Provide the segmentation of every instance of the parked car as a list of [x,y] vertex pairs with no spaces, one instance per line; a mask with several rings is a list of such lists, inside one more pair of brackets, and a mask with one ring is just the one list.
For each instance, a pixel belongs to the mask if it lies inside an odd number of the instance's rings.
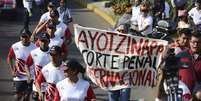
[[16,11],[17,5],[16,4],[16,0],[0,0],[0,15],[5,15],[7,17],[15,17],[16,15]]

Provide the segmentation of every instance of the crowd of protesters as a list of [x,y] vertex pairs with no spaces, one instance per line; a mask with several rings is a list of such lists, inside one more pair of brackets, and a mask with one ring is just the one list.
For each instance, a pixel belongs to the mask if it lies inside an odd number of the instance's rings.
[[[70,31],[68,26],[73,20],[70,14],[70,12],[66,5],[67,1],[65,0],[59,0],[61,1],[54,0],[48,1],[44,0],[37,0],[35,1],[38,6],[43,13],[40,19],[33,32],[29,31],[30,18],[32,15],[32,0],[23,0],[25,10],[24,27],[20,33],[20,40],[12,45],[9,51],[7,61],[10,67],[13,78],[15,90],[15,101],[30,101],[30,96],[33,101],[62,101],[66,100],[75,101],[92,101],[96,99],[92,89],[88,81],[84,80],[77,76],[79,73],[84,71],[82,66],[77,60],[73,59],[67,59],[68,51],[68,46],[72,39],[72,34]],[[44,6],[47,5],[47,12],[44,12]]]
[[[96,99],[93,90],[88,81],[82,79],[78,77],[79,73],[84,71],[82,65],[77,60],[71,59],[67,59],[68,53],[68,46],[72,39],[72,34],[69,29],[68,26],[73,20],[69,10],[66,5],[67,1],[63,0],[58,1],[54,0],[48,1],[44,0],[36,0],[36,4],[41,8],[42,15],[32,34],[29,30],[29,19],[32,15],[32,0],[23,0],[23,3],[26,10],[25,15],[24,27],[20,34],[20,40],[12,45],[9,51],[7,60],[13,77],[14,85],[16,89],[15,97],[16,101],[29,101],[32,94],[32,100],[37,101],[62,101],[66,100],[71,101],[95,101]],[[172,0],[170,3],[165,0],[154,0],[152,5],[148,0],[131,0],[131,3],[126,5],[125,13],[120,18],[115,26],[115,31],[128,34],[136,35],[144,37],[157,36],[154,32],[156,26],[168,28],[167,29],[164,35],[171,36],[171,40],[168,39],[170,48],[174,48],[174,52],[177,58],[179,64],[186,64],[184,65],[180,65],[179,70],[179,86],[183,91],[183,99],[186,101],[201,101],[201,58],[200,54],[201,50],[201,0],[192,1],[192,5],[189,10],[187,0]],[[130,97],[130,88],[113,91],[108,91],[109,101],[129,101]],[[155,99],[163,101],[163,96],[159,94],[158,98]],[[45,6],[47,6],[47,12],[44,12]],[[163,87],[165,93],[166,88],[165,83]],[[160,20],[163,23],[160,25]],[[169,14],[171,10],[173,13]]]
[[[201,101],[201,90],[200,77],[201,77],[200,73],[201,67],[200,63],[201,41],[201,32],[200,28],[201,20],[201,0],[192,1],[192,5],[189,4],[188,4],[187,0],[171,0],[171,3],[165,0],[153,0],[153,5],[147,0],[146,1],[140,0],[131,0],[131,4],[127,4],[125,12],[121,18],[118,21],[115,27],[117,32],[118,31],[123,33],[127,32],[129,34],[147,37],[153,36],[161,33],[154,33],[154,31],[160,32],[161,31],[156,29],[162,26],[162,27],[168,29],[164,32],[172,38],[164,40],[169,41],[169,48],[174,48],[174,53],[178,60],[178,63],[183,65],[179,65],[179,86],[183,91],[183,97],[184,101],[190,101],[188,100],[197,101]],[[110,91],[109,96],[111,99],[111,101],[116,101],[119,99],[129,100],[130,90],[123,89],[118,91]],[[156,100],[166,101],[161,94],[161,90],[159,95]],[[161,88],[166,92],[166,85],[164,84]],[[158,39],[162,39],[162,37],[158,37]],[[191,6],[189,10],[189,5]],[[161,24],[158,22],[163,22]],[[172,14],[169,12],[172,11]]]

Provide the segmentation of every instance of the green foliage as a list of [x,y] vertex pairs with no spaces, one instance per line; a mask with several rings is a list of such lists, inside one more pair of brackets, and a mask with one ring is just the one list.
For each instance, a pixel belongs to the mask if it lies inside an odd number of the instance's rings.
[[130,3],[129,2],[129,0],[112,0],[113,7],[112,5],[113,10],[116,15],[120,15],[124,13],[125,12],[126,4]]

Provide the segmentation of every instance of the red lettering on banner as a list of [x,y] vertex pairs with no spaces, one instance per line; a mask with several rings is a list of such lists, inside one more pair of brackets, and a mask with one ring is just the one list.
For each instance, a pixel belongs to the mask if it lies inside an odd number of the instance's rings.
[[[106,34],[103,33],[100,35],[99,36],[97,39],[97,44],[96,42],[97,46],[97,49],[100,51],[104,51],[107,47],[108,42],[108,38]],[[100,40],[101,36],[104,36],[105,40],[101,42],[101,41]],[[100,46],[101,45],[102,47],[102,44],[100,44],[104,42],[105,43],[102,49]]]
[[[104,87],[108,87],[112,86],[112,87],[117,85],[121,85],[122,87],[122,85],[126,86],[130,85],[131,86],[139,86],[150,87],[154,87],[155,85],[155,79],[156,79],[154,75],[155,75],[155,72],[152,70],[147,69],[141,70],[134,70],[129,72],[125,71],[124,73],[120,74],[120,72],[107,71],[107,70],[102,69],[98,68],[100,69],[91,69],[93,70],[90,70],[94,72],[89,72],[91,76],[94,75],[94,79],[98,79],[99,80],[95,80],[97,85],[97,82],[100,86]],[[101,82],[98,82],[99,81]],[[128,82],[125,82],[126,81]]]
[[158,45],[156,41],[152,41],[150,47],[150,55],[154,54],[153,53],[153,51],[157,46]]
[[[164,50],[164,45],[162,44],[159,45],[156,40],[147,39],[139,37],[132,37],[127,35],[120,34],[109,32],[102,33],[98,32],[99,31],[93,33],[89,30],[87,30],[89,35],[89,39],[85,31],[81,31],[78,37],[78,44],[81,42],[85,44],[87,48],[91,48],[93,51],[95,47],[94,45],[96,45],[97,50],[100,51],[111,51],[115,52],[119,54],[134,54],[139,55],[141,56],[146,54],[151,55],[156,52],[156,54],[159,54],[163,52]],[[118,40],[114,42],[114,40]],[[138,39],[139,38],[139,41],[137,41]],[[89,41],[91,43],[89,44]],[[154,51],[155,50],[157,51]]]
[[96,38],[99,33],[100,32],[96,32],[94,36],[93,37],[91,31],[88,30],[89,37],[91,38],[91,46],[92,44],[91,49],[93,50],[94,49],[94,45],[95,41]]
[[121,47],[123,42],[125,41],[127,36],[125,35],[118,35],[122,37],[121,41],[119,43],[115,49],[115,52],[121,54],[125,54],[125,52],[118,50],[121,49],[125,49],[122,47],[123,48],[119,48]]
[[[86,47],[89,48],[89,47],[86,35],[85,31],[82,30],[79,35],[78,38],[78,45],[80,42],[85,43]],[[85,39],[82,39],[83,38]]]
[[136,54],[134,53],[140,54],[141,49],[141,45],[143,41],[143,39],[141,38],[139,43],[138,44],[134,38],[133,38],[131,46],[131,54]]
[[144,55],[145,50],[146,50],[148,55],[151,55],[149,51],[149,45],[148,47],[149,41],[150,40],[146,39],[142,47],[142,50],[140,55]]
[[107,72],[107,76],[102,80],[106,80],[107,81],[106,86],[108,87],[110,83],[112,85],[110,86],[115,86],[117,82],[118,83],[120,80],[120,76],[118,72],[108,71]]
[[109,32],[106,33],[109,35],[110,35],[110,42],[109,51],[112,51],[113,47],[113,36],[116,35],[117,35],[117,33]]
[[163,52],[165,48],[164,47],[161,43],[158,47],[156,54],[162,53]]

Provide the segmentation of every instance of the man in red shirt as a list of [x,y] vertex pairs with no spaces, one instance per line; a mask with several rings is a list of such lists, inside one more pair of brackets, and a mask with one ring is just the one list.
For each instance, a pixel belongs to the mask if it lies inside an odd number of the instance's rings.
[[179,61],[179,65],[181,66],[179,69],[179,77],[181,81],[185,83],[191,92],[192,93],[193,91],[196,95],[197,91],[201,90],[201,88],[194,92],[195,84],[196,82],[199,83],[201,82],[201,73],[200,75],[201,69],[201,50],[200,52],[201,48],[201,35],[199,34],[192,34],[189,41],[190,47],[191,48],[187,50],[182,52],[175,56],[178,57]]

